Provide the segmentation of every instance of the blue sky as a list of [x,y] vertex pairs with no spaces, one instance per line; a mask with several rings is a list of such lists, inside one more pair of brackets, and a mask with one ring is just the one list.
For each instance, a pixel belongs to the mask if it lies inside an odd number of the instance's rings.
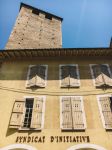
[[13,27],[19,11],[20,3],[22,2],[38,8],[49,12],[61,17],[64,19],[62,25],[62,30],[63,38],[62,36],[63,42],[63,48],[75,48],[102,47],[108,47],[110,42],[110,39],[112,35],[112,0],[0,0],[0,49],[4,49],[6,43]]

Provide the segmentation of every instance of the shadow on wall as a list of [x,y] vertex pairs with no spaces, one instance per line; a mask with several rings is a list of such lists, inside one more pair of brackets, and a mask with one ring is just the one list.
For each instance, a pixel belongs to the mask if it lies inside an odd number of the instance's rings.
[[42,132],[40,131],[42,130],[22,130],[16,129],[12,129],[8,127],[7,129],[6,136],[7,137],[16,133],[23,133],[28,135],[26,136],[28,136],[35,132],[38,133]]

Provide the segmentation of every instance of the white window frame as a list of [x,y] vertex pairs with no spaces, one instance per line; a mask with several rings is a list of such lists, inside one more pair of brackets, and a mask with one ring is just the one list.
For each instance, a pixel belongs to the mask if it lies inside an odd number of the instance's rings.
[[[45,74],[45,86],[44,87],[46,87],[47,85],[48,72],[48,65],[44,65],[39,64],[35,65],[29,65],[27,75],[25,87],[27,88],[28,80],[29,82],[29,77],[31,70],[30,68],[34,66],[39,66],[37,65],[41,66],[45,66],[46,67]],[[42,87],[40,87],[40,88],[44,88]]]
[[80,97],[81,101],[81,106],[83,114],[83,116],[84,128],[83,129],[81,128],[77,129],[73,129],[74,131],[79,130],[85,130],[87,127],[86,121],[86,117],[84,107],[83,96],[60,96],[60,126],[61,130],[71,130],[71,128],[66,128],[68,129],[64,128],[63,129],[62,122],[63,122],[62,117],[62,101],[63,97]]
[[[92,77],[93,85],[96,87],[94,74],[92,67],[92,66],[97,65],[99,64],[89,64],[90,68],[91,75]],[[102,65],[106,65],[108,69],[110,75],[111,81],[112,79],[112,74],[110,70],[109,64],[100,64]]]
[[[27,100],[25,99],[32,98],[33,99],[37,97],[42,97],[43,98],[43,102],[42,115],[43,113],[42,117],[42,121],[41,128],[36,129],[26,128],[19,126],[21,127],[17,129],[22,130],[34,130],[39,131],[43,129],[44,128],[45,116],[45,108],[46,96],[43,96],[40,95],[36,96],[24,96],[25,101]],[[25,104],[24,104],[23,117],[22,115],[21,123],[21,125],[24,119],[25,113]]]
[[[62,73],[61,73],[61,68],[62,66],[76,66],[77,80],[78,80],[78,84],[79,84],[78,86],[75,87],[80,87],[81,86],[81,83],[80,83],[80,74],[79,74],[79,67],[78,67],[78,64],[61,64],[59,65],[59,84],[61,88],[65,88],[61,86],[62,78],[61,78],[61,75]],[[72,88],[71,86],[70,88]],[[73,88],[75,88],[74,86]],[[65,87],[66,88],[66,87]]]
[[102,95],[97,95],[98,108],[99,108],[101,118],[103,126],[106,130],[112,130],[112,128],[107,128],[105,125],[105,120],[102,112],[102,108],[100,102],[100,98],[103,97],[112,97],[112,95],[110,94],[106,94]]

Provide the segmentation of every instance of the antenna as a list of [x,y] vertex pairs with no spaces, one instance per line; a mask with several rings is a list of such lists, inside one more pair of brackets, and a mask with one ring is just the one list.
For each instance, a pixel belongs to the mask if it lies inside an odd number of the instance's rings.
[[112,48],[112,38],[111,36],[110,44],[110,48]]

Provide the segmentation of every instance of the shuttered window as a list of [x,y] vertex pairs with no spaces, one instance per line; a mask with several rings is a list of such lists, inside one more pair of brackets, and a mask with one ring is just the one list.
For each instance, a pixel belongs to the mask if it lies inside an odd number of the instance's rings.
[[27,98],[23,100],[17,100],[15,101],[11,116],[9,126],[9,128],[18,128],[20,131],[21,129],[24,130],[30,129],[41,130],[43,128],[44,122],[44,118],[45,102],[45,97],[41,96],[37,97],[31,98]]
[[65,96],[61,97],[60,105],[61,107],[60,116],[61,114],[61,129],[64,130],[84,130],[86,127],[85,115],[84,110],[82,97],[76,96]]
[[80,86],[79,75],[78,69],[78,65],[60,65],[60,79],[61,87],[79,87]]
[[107,86],[105,85],[109,86],[112,86],[112,77],[109,66],[106,64],[96,65],[98,64],[91,64],[90,67],[91,67],[91,71],[94,82],[94,85],[98,87],[101,86]]
[[104,126],[108,131],[108,129],[112,129],[112,97],[110,96],[102,96],[104,97],[99,97],[98,99],[100,111],[102,120]]
[[46,86],[47,74],[47,65],[32,65],[34,66],[29,66],[28,75],[27,73],[27,78],[26,87],[29,87],[27,88],[32,87],[45,87]]

